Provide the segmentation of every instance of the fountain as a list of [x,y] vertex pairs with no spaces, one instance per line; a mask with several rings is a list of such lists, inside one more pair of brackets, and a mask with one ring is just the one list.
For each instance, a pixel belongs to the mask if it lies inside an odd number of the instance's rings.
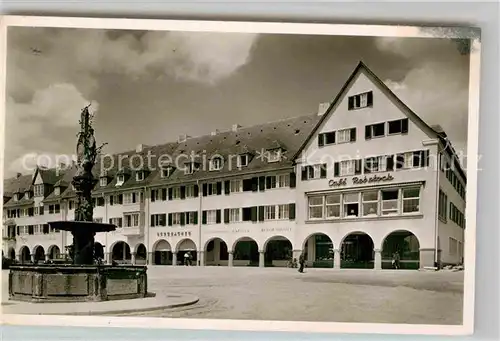
[[50,226],[56,229],[72,232],[73,240],[73,251],[72,264],[40,264],[11,266],[9,276],[9,299],[16,300],[38,302],[85,301],[100,301],[118,299],[126,299],[146,297],[147,293],[147,266],[111,265],[104,265],[95,258],[94,239],[97,232],[107,232],[115,230],[116,226],[109,224],[93,222],[92,190],[97,182],[92,173],[98,155],[103,146],[97,148],[92,125],[92,119],[87,106],[82,110],[77,145],[77,170],[72,182],[76,192],[77,198],[74,221],[59,221],[49,222]]

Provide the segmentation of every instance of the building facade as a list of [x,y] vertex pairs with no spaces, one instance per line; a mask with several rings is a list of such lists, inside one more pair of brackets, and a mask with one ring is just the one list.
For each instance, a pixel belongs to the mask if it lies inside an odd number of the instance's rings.
[[[103,156],[95,174],[99,181],[94,190],[95,205],[94,220],[117,224],[117,231],[96,234],[97,251],[107,261],[147,264],[180,265],[189,253],[194,264],[229,266],[287,266],[290,259],[304,253],[308,266],[342,268],[390,268],[395,253],[399,254],[402,268],[418,268],[463,263],[466,177],[451,145],[439,127],[430,127],[393,94],[381,80],[360,62],[339,93],[330,103],[321,105],[318,113],[245,128],[234,125],[231,130],[198,137],[180,136],[177,141],[157,146],[138,146],[136,150],[113,156]],[[3,232],[3,256],[25,262],[64,257],[67,246],[72,243],[71,235],[63,231],[51,230],[47,222],[74,219],[75,197],[71,183],[74,167],[59,169],[36,169],[32,175],[21,175],[4,181]]]

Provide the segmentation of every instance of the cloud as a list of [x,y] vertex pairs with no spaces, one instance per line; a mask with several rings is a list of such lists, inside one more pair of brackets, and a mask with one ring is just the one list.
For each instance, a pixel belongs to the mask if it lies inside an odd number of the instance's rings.
[[[466,154],[467,146],[468,104],[469,60],[468,56],[461,54],[455,42],[445,39],[423,39],[380,38],[376,40],[376,47],[383,51],[390,51],[406,58],[411,68],[401,81],[385,80],[386,84],[394,91],[397,96],[430,125],[440,125],[445,131],[456,149]],[[427,56],[440,56],[431,59]]]
[[[27,103],[17,103],[11,96],[7,100],[6,107],[8,115],[6,117],[6,139],[8,146],[5,151],[7,160],[13,160],[6,168],[7,175],[18,172],[24,173],[28,170],[26,165],[33,165],[34,157],[25,157],[32,155],[45,155],[37,158],[41,163],[51,160],[51,165],[54,166],[55,155],[54,151],[69,152],[68,147],[52,133],[78,126],[79,115],[82,108],[90,103],[72,84],[55,84],[35,92],[31,101]],[[94,102],[91,108],[95,113],[98,109],[98,103]],[[32,148],[34,140],[36,147]],[[60,149],[63,144],[65,150]]]

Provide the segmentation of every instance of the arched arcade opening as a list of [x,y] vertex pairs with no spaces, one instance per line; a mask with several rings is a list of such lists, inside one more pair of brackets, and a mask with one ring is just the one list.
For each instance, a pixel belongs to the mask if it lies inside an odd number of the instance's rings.
[[382,269],[390,269],[394,268],[392,260],[396,252],[399,254],[400,262],[400,269],[420,269],[420,243],[416,236],[411,231],[395,231],[391,233],[384,239],[382,249]]
[[361,232],[354,232],[347,235],[342,242],[340,250],[341,262],[341,268],[349,268],[372,269],[374,268],[374,244],[372,238],[368,234]]
[[144,244],[141,243],[136,246],[135,264],[138,265],[143,265],[147,264],[147,250]]
[[304,243],[303,248],[305,254],[306,266],[310,267],[321,268],[334,268],[334,251],[333,242],[330,237],[323,233],[315,233],[306,238]]
[[119,263],[124,264],[131,263],[131,254],[130,247],[127,242],[119,241],[112,248],[112,256],[111,260],[116,262]]
[[34,248],[34,263],[43,262],[46,260],[45,251],[43,247],[39,245]]
[[286,267],[293,256],[293,247],[291,241],[285,237],[281,236],[274,236],[269,239],[265,244],[265,251],[264,262],[265,266]]
[[61,256],[60,248],[56,245],[53,245],[48,248],[48,259],[51,260],[55,260],[60,258]]
[[26,246],[22,246],[19,252],[19,262],[23,264],[31,262],[31,256],[29,248]]
[[229,259],[228,247],[226,242],[220,238],[213,238],[206,243],[205,254],[205,265],[210,266],[227,266]]
[[178,243],[177,250],[177,260],[178,264],[193,266],[198,264],[197,250],[194,242],[190,239],[183,239]]
[[9,247],[8,254],[8,258],[12,260],[15,260],[15,255],[16,257],[15,250],[15,249],[11,247],[10,249]]
[[166,240],[162,239],[156,242],[156,243],[153,247],[153,264],[158,265],[172,265],[173,258],[171,245],[170,245]]
[[248,237],[243,237],[235,242],[234,246],[233,261],[233,266],[259,266],[259,258],[258,245],[256,241]]

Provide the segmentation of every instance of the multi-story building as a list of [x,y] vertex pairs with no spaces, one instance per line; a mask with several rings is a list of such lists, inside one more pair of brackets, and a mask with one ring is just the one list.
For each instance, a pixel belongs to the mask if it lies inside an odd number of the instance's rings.
[[[390,267],[394,253],[399,252],[403,267],[410,268],[461,263],[463,258],[465,197],[466,178],[453,148],[439,127],[430,127],[411,110],[363,63],[360,62],[336,97],[313,114],[245,128],[235,124],[231,130],[198,137],[180,136],[177,141],[157,146],[139,145],[136,150],[103,158],[94,173],[99,180],[94,190],[94,220],[116,224],[117,231],[96,234],[96,246],[107,261],[175,265],[189,252],[198,265],[257,266],[285,266],[290,258],[304,252],[308,266],[382,268]],[[47,223],[53,220],[74,219],[75,194],[71,184],[74,166],[64,170],[39,168],[31,175],[20,175],[4,182],[4,254],[23,262],[62,257],[73,240],[69,233],[49,229]]]

